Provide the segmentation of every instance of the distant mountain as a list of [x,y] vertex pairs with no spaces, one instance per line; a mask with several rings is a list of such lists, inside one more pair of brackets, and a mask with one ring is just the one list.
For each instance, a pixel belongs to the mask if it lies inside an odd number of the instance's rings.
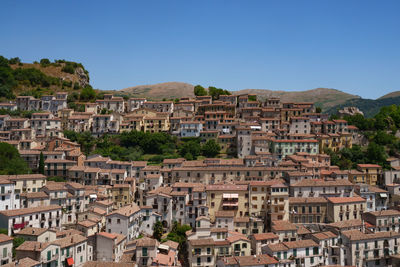
[[399,97],[400,95],[400,91],[396,91],[392,92],[382,96],[379,98],[377,99],[381,99],[390,98]]
[[284,102],[314,102],[316,106],[323,108],[324,110],[329,108],[343,103],[348,100],[353,99],[359,99],[360,97],[355,95],[349,94],[336,89],[322,88],[313,89],[304,91],[279,91],[263,89],[246,89],[238,91],[232,92],[238,94],[255,94],[258,96],[259,100],[263,100],[269,97],[278,97]]
[[[280,97],[283,102],[315,102],[317,106],[319,106],[325,109],[345,102],[346,100],[360,98],[359,96],[346,93],[336,89],[318,88],[305,91],[278,91],[263,89],[247,89],[236,91],[231,91],[232,94],[257,94],[258,99],[262,101],[269,97]],[[193,90],[194,86],[190,84],[181,82],[168,82],[164,83],[160,83],[151,85],[142,85],[123,89],[118,92],[135,97],[146,97],[150,99],[167,99],[185,97],[194,97]]]
[[178,82],[164,82],[166,83],[161,83],[149,85],[142,85],[126,88],[119,91],[126,94],[132,97],[145,97],[149,99],[155,100],[170,99],[185,97],[194,97],[194,86],[188,83]]
[[[330,108],[325,111],[326,113],[331,114],[335,113],[340,109],[346,106],[352,106],[357,107],[364,112],[364,117],[372,117],[377,114],[382,107],[395,104],[398,105],[400,104],[400,93],[396,92],[393,92],[375,100],[369,99],[361,99],[363,98],[356,99],[352,99],[348,100],[343,103]],[[389,96],[393,95],[394,97]]]

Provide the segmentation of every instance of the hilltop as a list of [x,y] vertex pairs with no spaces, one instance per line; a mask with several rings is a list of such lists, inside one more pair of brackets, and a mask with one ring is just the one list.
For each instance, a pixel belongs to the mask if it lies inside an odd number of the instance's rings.
[[[358,96],[346,93],[336,89],[320,88],[302,91],[278,91],[263,89],[247,89],[236,91],[231,91],[232,94],[257,94],[258,99],[262,101],[269,97],[280,97],[283,102],[315,102],[317,106],[319,106],[325,109],[345,102],[347,100],[361,98]],[[126,88],[118,91],[133,97],[145,97],[156,100],[176,98],[187,97],[194,97],[193,91],[194,86],[190,84],[181,82],[168,82],[164,83],[160,83],[151,85],[142,85]]]
[[342,91],[336,89],[322,88],[318,88],[309,90],[301,91],[279,91],[263,89],[246,89],[233,92],[236,94],[256,94],[261,101],[267,98],[272,97],[278,97],[284,102],[314,102],[316,106],[322,107],[324,109],[340,104],[350,99],[356,99],[361,97],[355,95],[349,94]]
[[188,83],[180,82],[164,82],[166,83],[161,83],[149,85],[142,85],[126,88],[119,91],[133,97],[145,97],[154,100],[170,99],[174,98],[189,97],[194,97],[194,86]]
[[400,95],[400,91],[395,91],[384,95],[377,99],[379,100],[387,98],[392,98],[399,97]]
[[90,86],[89,81],[89,74],[82,64],[64,60],[56,60],[53,62],[47,59],[41,59],[40,62],[26,63],[21,62],[19,58],[6,59],[0,55],[0,98],[12,99],[19,95],[31,95],[35,97],[40,97],[43,95],[50,95],[57,91],[75,91],[80,92],[80,89]]

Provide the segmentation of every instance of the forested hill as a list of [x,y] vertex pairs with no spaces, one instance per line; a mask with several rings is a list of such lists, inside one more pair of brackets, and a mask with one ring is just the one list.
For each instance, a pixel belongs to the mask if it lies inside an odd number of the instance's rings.
[[374,116],[379,113],[379,112],[382,107],[389,106],[395,104],[400,104],[400,96],[396,96],[394,95],[393,97],[389,96],[379,98],[375,100],[371,99],[365,99],[361,98],[355,99],[350,99],[341,104],[328,109],[325,112],[329,114],[335,114],[338,110],[343,108],[344,107],[348,107],[350,106],[359,108],[364,113],[365,117],[370,118]]
[[90,86],[89,81],[89,74],[82,64],[63,60],[56,60],[52,62],[48,59],[41,59],[40,62],[26,63],[22,63],[19,57],[8,59],[0,55],[0,99],[13,99],[19,95],[30,95],[36,97],[40,97],[44,95],[54,94],[55,91],[79,91],[82,89]]
[[[368,141],[368,146],[361,146],[355,145],[351,148],[344,148],[338,152],[334,152],[328,150],[324,152],[331,156],[332,164],[338,166],[342,169],[348,169],[355,168],[358,163],[376,163],[386,168],[390,167],[387,161],[387,157],[400,157],[400,140],[399,136],[400,124],[400,105],[383,106],[373,118],[367,118],[359,114],[352,116],[345,116],[344,119],[348,121],[348,124],[355,125]],[[336,119],[337,115],[332,115],[330,119]]]

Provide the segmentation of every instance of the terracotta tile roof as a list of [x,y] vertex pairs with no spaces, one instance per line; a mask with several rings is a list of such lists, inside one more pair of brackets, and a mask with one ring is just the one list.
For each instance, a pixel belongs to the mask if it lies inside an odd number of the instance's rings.
[[358,167],[363,168],[383,168],[379,165],[375,164],[357,164]]
[[77,223],[77,224],[84,227],[89,228],[97,225],[97,223],[93,221],[89,220],[85,220],[83,221]]
[[258,241],[261,240],[273,239],[277,239],[280,237],[274,233],[270,232],[266,232],[268,233],[253,234],[253,238]]
[[273,221],[271,227],[273,232],[276,231],[290,231],[297,230],[297,229],[296,225],[288,221]]
[[304,240],[300,240],[287,242],[283,242],[283,244],[287,247],[291,249],[298,248],[314,247],[318,247],[319,245],[314,241],[310,239],[306,239]]
[[81,235],[77,234],[69,236],[53,241],[51,244],[55,244],[60,246],[62,248],[69,247],[87,241],[87,238]]
[[342,235],[346,236],[346,237],[352,241],[365,240],[374,240],[384,238],[396,237],[400,237],[400,233],[395,232],[391,231],[385,232],[381,232],[366,234],[362,232],[359,230],[349,230],[347,231],[342,231]]
[[382,216],[400,216],[400,211],[396,210],[388,209],[390,210],[384,210],[371,212],[367,212],[364,214],[370,214],[377,217]]
[[12,210],[0,211],[0,214],[5,215],[3,216],[12,217],[19,216],[27,214],[37,213],[42,212],[56,210],[61,210],[61,206],[57,205],[50,205],[48,206],[41,206],[33,208],[25,208],[16,210]]
[[364,202],[367,201],[363,198],[358,196],[356,197],[328,197],[327,200],[332,203],[335,204],[352,203]]
[[51,244],[49,243],[43,243],[35,241],[25,241],[25,242],[21,244],[17,249],[16,247],[16,251],[33,251],[40,252],[46,248]]
[[368,186],[369,190],[369,191],[377,193],[388,193],[388,191],[380,188],[376,186],[372,186],[370,185]]
[[130,204],[132,205],[128,205],[123,207],[119,209],[114,211],[107,215],[107,217],[116,214],[121,215],[125,217],[128,217],[140,211],[140,209],[138,205],[134,203]]
[[83,237],[84,233],[82,233],[82,232],[75,229],[66,229],[68,230],[56,231],[56,236],[57,240],[59,238],[63,238],[67,236],[78,235],[82,235]]
[[323,232],[312,234],[312,236],[318,240],[324,240],[338,237],[338,236],[330,231],[325,231],[327,232]]
[[250,218],[247,216],[243,216],[245,217],[236,217],[234,218],[234,222],[241,223],[246,223],[250,221]]
[[257,266],[266,265],[264,266],[276,264],[280,263],[274,258],[268,255],[256,255],[252,256],[234,256],[226,258],[222,258],[222,260],[226,265],[233,266],[239,266],[237,267],[246,266]]
[[21,193],[20,197],[24,197],[28,199],[48,199],[49,197],[49,195],[43,191],[38,191],[40,192],[23,193]]
[[326,187],[345,186],[354,186],[351,182],[345,179],[330,180],[314,179],[304,179],[290,186],[297,187]]
[[234,211],[216,211],[215,213],[215,217],[220,217],[233,218],[235,215]]
[[300,225],[296,225],[297,227],[297,234],[300,235],[310,234],[312,232],[305,227],[306,226]]
[[211,238],[201,238],[203,239],[199,239],[189,240],[189,243],[193,246],[213,246],[214,244],[214,240]]
[[136,246],[137,247],[158,247],[159,243],[156,239],[146,237],[142,237],[144,238],[137,239]]
[[363,226],[363,224],[362,220],[358,219],[352,219],[354,220],[349,220],[332,223],[328,224],[328,226],[329,226],[340,229],[344,228],[348,228],[359,227]]
[[20,175],[0,175],[0,179],[4,179],[2,178],[13,180],[21,180],[38,179],[46,179],[46,176],[45,176],[41,174],[24,174]]
[[316,203],[326,203],[328,202],[325,197],[312,197],[308,198],[300,197],[289,197],[289,204],[304,204],[311,203],[309,204]]
[[167,246],[176,250],[177,248],[178,250],[179,243],[169,240],[167,241],[162,243],[162,244]]
[[0,243],[8,242],[13,240],[13,238],[9,237],[10,236],[4,234],[0,234]]
[[210,228],[210,232],[213,233],[226,233],[228,232],[228,228]]
[[35,266],[40,265],[40,262],[39,262],[28,257],[24,257],[26,258],[19,259],[18,262],[12,262],[8,264],[4,265],[1,266],[5,267],[31,267]]
[[207,185],[206,187],[206,191],[246,191],[248,190],[248,186],[247,185],[243,185],[225,184],[222,184],[218,185]]
[[228,229],[228,237],[225,239],[229,242],[232,243],[236,242],[240,240],[250,242],[246,235],[239,233],[240,232],[230,231]]
[[44,233],[49,229],[45,228],[39,228],[31,227],[27,227],[25,228],[20,230],[17,234],[18,235],[23,235],[38,236]]
[[268,244],[267,247],[273,252],[286,251],[290,249],[288,247],[283,244],[285,243],[274,243],[272,244]]
[[88,261],[82,266],[85,267],[130,267],[134,266],[132,262],[108,262],[92,261]]

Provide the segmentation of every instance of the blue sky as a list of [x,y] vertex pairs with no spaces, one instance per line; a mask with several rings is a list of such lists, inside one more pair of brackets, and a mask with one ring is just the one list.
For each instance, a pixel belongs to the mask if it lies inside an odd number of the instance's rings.
[[1,12],[0,21],[0,54],[7,57],[20,57],[23,61],[30,62],[43,58],[72,60],[83,63],[90,73],[92,86],[101,89],[120,89],[131,86],[171,81],[180,81],[207,86],[211,85],[231,90],[250,88],[259,88],[279,90],[303,90],[321,87],[335,88],[368,98],[375,98],[391,91],[400,90],[400,1],[342,1],[336,0],[296,1],[168,1],[164,0],[154,1],[15,1],[1,0],[0,5]]

